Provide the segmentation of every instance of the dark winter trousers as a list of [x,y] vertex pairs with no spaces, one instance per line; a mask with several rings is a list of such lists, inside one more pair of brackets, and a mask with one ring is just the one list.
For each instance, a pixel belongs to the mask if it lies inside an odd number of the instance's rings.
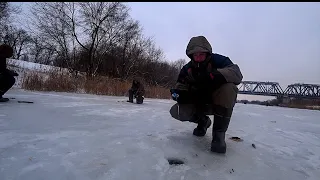
[[216,116],[226,117],[230,118],[232,114],[233,108],[236,102],[237,95],[238,89],[236,85],[232,83],[226,83],[221,86],[213,92],[205,93],[198,93],[190,98],[192,102],[185,104],[179,104],[177,103],[171,107],[170,112],[171,116],[176,119],[182,121],[190,121],[194,114],[214,115]]
[[2,97],[14,84],[15,83],[15,79],[11,74],[4,72],[5,73],[0,73],[0,96]]
[[133,101],[133,98],[136,97],[137,97],[137,101],[140,101],[137,103],[142,103],[143,99],[143,94],[138,92],[137,90],[129,89],[129,101]]

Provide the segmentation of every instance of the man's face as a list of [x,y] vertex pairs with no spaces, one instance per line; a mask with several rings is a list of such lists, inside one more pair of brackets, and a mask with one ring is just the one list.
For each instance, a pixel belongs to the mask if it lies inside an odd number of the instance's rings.
[[196,52],[198,53],[194,53],[193,56],[194,61],[199,62],[201,62],[205,60],[206,58],[206,53],[204,52]]

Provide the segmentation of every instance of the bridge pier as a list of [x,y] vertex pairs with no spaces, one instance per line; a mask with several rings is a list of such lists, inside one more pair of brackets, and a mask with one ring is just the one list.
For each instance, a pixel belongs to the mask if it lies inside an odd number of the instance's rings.
[[276,97],[278,98],[276,98],[279,104],[280,104],[284,103],[285,97],[280,95],[278,96]]

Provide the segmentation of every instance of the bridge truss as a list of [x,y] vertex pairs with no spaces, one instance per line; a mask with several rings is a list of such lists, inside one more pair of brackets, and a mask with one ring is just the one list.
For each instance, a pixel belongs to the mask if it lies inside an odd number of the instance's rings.
[[284,92],[284,96],[295,97],[316,98],[320,98],[320,85],[310,84],[304,84],[296,83],[288,86]]
[[287,97],[304,98],[320,98],[320,85],[312,84],[303,84],[297,83],[289,85],[284,91],[281,87],[278,82],[268,82],[248,81],[243,81],[238,85],[239,93],[240,94],[258,95],[267,96]]
[[238,87],[240,95],[241,94],[249,94],[254,95],[273,96],[277,96],[282,94],[284,92],[278,82],[263,82],[247,81],[243,81]]

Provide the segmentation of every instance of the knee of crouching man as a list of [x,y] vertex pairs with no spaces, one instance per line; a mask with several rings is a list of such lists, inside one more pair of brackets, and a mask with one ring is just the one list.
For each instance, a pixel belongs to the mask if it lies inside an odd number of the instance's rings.
[[169,113],[170,111],[170,115],[175,119],[179,120],[178,115],[178,107],[177,103],[175,104],[171,107]]
[[173,118],[180,121],[188,121],[189,117],[185,115],[186,114],[182,112],[181,114],[181,109],[179,104],[177,103],[173,105],[170,109],[170,113]]
[[181,121],[190,121],[194,113],[194,109],[192,104],[179,104],[177,103],[173,105],[170,110],[170,113],[173,118],[178,120]]
[[233,108],[237,99],[238,89],[236,85],[232,83],[228,83],[224,84],[219,88],[215,91],[213,92],[212,96],[213,100],[213,104],[223,106],[221,107],[229,108]]
[[238,89],[237,86],[233,83],[226,83],[220,86],[222,87],[218,88],[221,89],[225,92],[230,93],[238,93]]

